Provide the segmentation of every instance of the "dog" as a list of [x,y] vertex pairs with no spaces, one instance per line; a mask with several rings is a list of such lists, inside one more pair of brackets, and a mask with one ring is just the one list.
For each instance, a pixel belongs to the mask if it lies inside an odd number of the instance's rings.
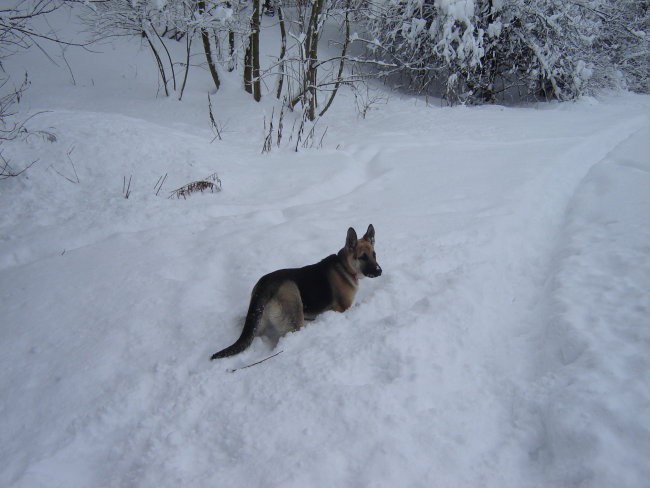
[[382,270],[377,261],[374,249],[375,237],[374,226],[370,224],[364,236],[360,240],[352,226],[348,229],[344,247],[339,251],[314,264],[299,268],[281,269],[263,276],[254,286],[242,333],[235,343],[211,356],[211,360],[235,355],[248,348],[256,336],[266,336],[275,347],[280,337],[303,326],[305,320],[313,320],[317,315],[330,310],[342,312],[348,309],[352,304],[358,288],[358,280],[364,276],[373,278],[382,275]]

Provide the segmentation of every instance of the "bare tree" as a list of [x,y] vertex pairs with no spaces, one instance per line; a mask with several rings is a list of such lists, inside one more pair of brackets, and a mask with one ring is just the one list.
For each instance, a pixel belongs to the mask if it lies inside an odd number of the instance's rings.
[[[61,0],[40,0],[36,1],[18,0],[8,5],[0,6],[0,180],[21,174],[35,162],[30,162],[18,170],[14,169],[2,153],[2,144],[20,137],[27,137],[32,134],[36,134],[52,142],[56,140],[55,136],[47,131],[29,131],[25,125],[35,114],[18,118],[16,106],[22,98],[29,85],[29,79],[26,72],[16,86],[8,72],[4,68],[4,62],[12,55],[35,47],[41,50],[46,57],[52,59],[47,50],[53,45],[61,47],[86,45],[60,38],[57,32],[48,27],[47,30],[40,30],[35,25],[37,21],[74,2]],[[45,21],[38,26],[48,25]]]
[[4,58],[18,51],[28,49],[35,45],[46,53],[46,49],[41,44],[45,42],[51,42],[62,45],[82,46],[83,44],[67,41],[60,38],[54,30],[40,31],[34,27],[34,21],[45,17],[66,6],[78,2],[74,0],[41,0],[35,1],[17,0],[11,4],[0,7],[0,64]]
[[[133,2],[129,0],[106,0],[106,1],[88,4],[89,10],[83,14],[84,21],[89,25],[92,35],[97,39],[109,37],[130,36],[142,37],[146,42],[152,53],[162,82],[164,92],[167,97],[170,91],[169,85],[172,80],[175,88],[175,73],[173,63],[163,40],[156,27],[160,28],[161,32],[166,31],[168,27],[169,13],[159,9],[149,1],[139,2]],[[163,59],[163,51],[167,52],[167,66]]]
[[175,66],[163,36],[171,37],[175,42],[186,37],[186,57],[182,88],[186,85],[190,59],[189,55],[192,39],[200,36],[208,68],[216,88],[221,86],[215,58],[219,51],[213,53],[211,35],[213,34],[215,45],[219,45],[219,36],[229,36],[234,56],[234,35],[236,31],[243,31],[235,25],[240,21],[237,15],[231,15],[240,2],[236,0],[170,0],[166,2],[155,0],[144,0],[137,2],[130,0],[102,0],[89,4],[83,18],[96,38],[119,36],[138,36],[145,40],[155,60],[165,94],[169,95],[171,90],[177,90]]
[[[281,55],[278,64],[280,68],[279,81],[285,78],[289,80],[286,87],[288,107],[292,110],[298,105],[302,106],[308,120],[313,121],[327,112],[342,85],[354,85],[363,81],[362,76],[354,75],[349,68],[355,65],[357,60],[349,56],[349,48],[354,41],[351,32],[351,25],[354,15],[364,8],[364,2],[356,0],[316,0],[304,6],[299,4],[295,17],[288,23],[292,27],[288,36],[294,41],[294,45],[286,49],[283,42]],[[319,45],[323,41],[340,48],[339,54],[324,58],[320,56]],[[324,29],[327,24],[338,25],[342,28],[339,35],[340,40],[324,39]],[[323,93],[327,95],[325,104],[319,111],[320,97]],[[278,82],[277,98],[281,96],[282,85]],[[284,22],[280,22],[280,27],[284,28]],[[281,32],[282,40],[286,36]]]

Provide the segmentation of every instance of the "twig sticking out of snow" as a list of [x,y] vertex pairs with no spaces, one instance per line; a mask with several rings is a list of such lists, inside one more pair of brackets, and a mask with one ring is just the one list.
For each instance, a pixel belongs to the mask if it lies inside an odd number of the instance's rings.
[[266,358],[251,364],[244,366],[240,368],[229,369],[227,370],[229,373],[233,373],[239,370],[249,368],[253,366],[257,365],[270,359],[278,355],[284,351],[282,350]]
[[67,153],[67,156],[74,173],[74,179],[65,175],[59,171],[52,165],[50,166],[53,170],[55,172],[62,177],[68,181],[74,184],[80,183],[80,180],[76,171],[76,169],[72,160],[71,155],[75,148],[75,146],[71,146]]
[[132,177],[132,175],[131,175],[128,180],[128,184],[125,176],[123,176],[123,187],[122,192],[124,196],[125,199],[128,199],[131,193],[131,189],[130,189]]
[[167,178],[168,174],[167,173],[163,176],[159,177],[159,178],[154,187],[154,190],[156,190],[155,194],[157,197],[161,189]]
[[214,117],[213,108],[211,98],[208,92],[208,108],[209,116],[211,127],[215,135],[212,141],[216,139],[222,140],[222,136],[223,126],[219,126]]

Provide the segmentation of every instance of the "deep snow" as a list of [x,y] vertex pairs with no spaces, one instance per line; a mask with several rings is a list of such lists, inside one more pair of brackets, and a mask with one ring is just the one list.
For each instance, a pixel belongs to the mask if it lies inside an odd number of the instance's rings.
[[[104,47],[104,54],[68,53],[77,84],[37,53],[12,59],[12,70],[28,69],[33,82],[22,107],[24,111],[48,110],[30,122],[31,128],[52,128],[56,143],[36,136],[2,147],[11,162],[39,160],[22,176],[0,182],[0,390],[0,485],[16,487],[161,486],[422,486],[647,486],[650,478],[650,295],[650,97],[625,94],[524,108],[441,108],[424,100],[379,92],[386,99],[363,119],[355,115],[353,97],[345,91],[318,128],[324,147],[293,152],[289,145],[262,156],[263,115],[231,76],[214,98],[216,118],[224,125],[224,141],[213,141],[207,118],[208,75],[195,74],[183,101],[156,98],[150,54],[121,39]],[[376,227],[381,278],[363,281],[355,305],[345,314],[328,313],[280,341],[278,357],[235,373],[226,372],[276,353],[259,339],[242,355],[212,363],[207,358],[239,335],[251,287],[260,276],[276,268],[310,264],[341,248],[349,225],[361,232],[371,222]],[[217,171],[224,191],[177,200],[166,199],[169,190]],[[132,175],[131,198],[122,197],[122,180]],[[152,188],[163,174],[169,177],[159,197]],[[273,101],[267,96],[261,105],[268,122]]]

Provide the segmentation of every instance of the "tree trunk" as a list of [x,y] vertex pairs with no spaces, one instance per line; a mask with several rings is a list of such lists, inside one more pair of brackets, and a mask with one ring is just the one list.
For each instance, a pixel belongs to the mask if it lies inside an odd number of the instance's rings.
[[229,48],[228,71],[231,72],[235,69],[235,34],[232,30],[228,32]]
[[304,89],[306,106],[305,108],[308,119],[312,121],[316,118],[317,96],[317,71],[318,55],[319,25],[320,17],[324,4],[324,0],[314,0],[307,30],[306,37],[305,51],[306,57],[305,61],[306,67],[305,72]]
[[167,88],[168,83],[163,64],[161,59],[147,32],[143,30],[142,33],[143,37],[146,39],[155,58],[159,71],[162,80],[165,93],[165,96],[169,96],[168,86]]
[[[212,51],[209,38],[209,33],[205,28],[201,28],[200,31],[205,54],[210,73],[215,84],[215,89],[218,90],[220,86],[220,80],[213,59],[212,55]],[[205,11],[205,0],[198,0],[197,4],[198,8],[199,14],[203,14]]]
[[260,66],[259,36],[260,28],[260,4],[261,0],[253,0],[253,11],[251,19],[251,46],[252,84],[252,93],[255,101],[260,101],[261,97]]
[[252,11],[250,23],[250,27],[251,31],[249,35],[248,45],[245,52],[244,63],[244,90],[252,94],[255,101],[259,101],[261,98],[259,72],[259,40],[260,18],[260,0],[253,0],[252,5]]
[[245,91],[252,94],[253,91],[252,86],[252,65],[251,56],[252,58],[251,49],[251,39],[249,35],[248,44],[245,51],[244,58],[244,69],[243,73],[244,79],[244,87]]
[[173,89],[175,92],[177,88],[176,81],[175,72],[173,62],[170,54],[165,43],[152,25],[152,30],[156,35],[166,54],[169,64],[172,77],[173,85]]
[[278,81],[276,93],[276,98],[280,99],[282,92],[283,85],[285,73],[284,74],[285,65],[286,47],[287,43],[286,38],[286,30],[282,6],[281,3],[278,7],[278,16],[281,38],[281,49],[279,59],[279,72]]
[[179,97],[179,102],[182,98],[187,82],[188,75],[190,62],[191,46],[192,40],[192,36],[188,35],[186,38],[186,63],[183,80],[181,85]]

